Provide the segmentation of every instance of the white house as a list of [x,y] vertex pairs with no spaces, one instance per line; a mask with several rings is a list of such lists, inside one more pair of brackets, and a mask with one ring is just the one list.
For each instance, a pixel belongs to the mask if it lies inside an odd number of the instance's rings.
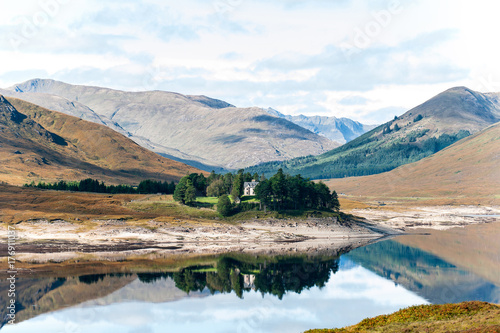
[[255,189],[259,182],[253,181],[251,182],[244,182],[243,191],[244,195],[249,196],[255,196]]

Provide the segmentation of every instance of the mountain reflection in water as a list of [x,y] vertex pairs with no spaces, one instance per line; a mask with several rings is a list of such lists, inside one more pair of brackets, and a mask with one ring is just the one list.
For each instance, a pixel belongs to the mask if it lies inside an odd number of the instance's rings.
[[[151,269],[147,272],[132,269],[106,274],[88,274],[61,276],[61,272],[54,272],[53,277],[20,278],[17,282],[17,325],[5,325],[2,330],[8,332],[50,332],[65,331],[68,325],[77,327],[77,332],[162,332],[166,329],[187,332],[202,330],[209,332],[234,332],[236,326],[240,332],[300,332],[313,327],[339,327],[353,324],[366,317],[389,313],[414,304],[460,302],[468,299],[500,303],[500,289],[496,282],[480,276],[471,271],[431,253],[416,247],[404,245],[396,239],[383,241],[359,248],[341,256],[324,254],[268,255],[254,255],[235,253],[209,257],[191,258],[178,262],[168,269]],[[404,241],[426,241],[424,236],[404,236],[413,238]],[[0,295],[1,304],[6,303],[6,292]],[[5,290],[6,282],[1,280],[0,289]],[[2,307],[1,314],[4,319],[5,311]]]

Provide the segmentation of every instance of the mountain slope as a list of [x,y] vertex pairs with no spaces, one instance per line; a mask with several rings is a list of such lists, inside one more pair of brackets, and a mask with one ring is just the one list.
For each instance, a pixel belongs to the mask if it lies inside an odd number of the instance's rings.
[[455,142],[471,134],[475,133],[496,122],[500,121],[500,105],[493,94],[483,94],[472,91],[464,87],[458,87],[447,90],[390,122],[380,126],[350,142],[338,148],[318,156],[309,156],[279,163],[265,163],[248,169],[249,172],[265,173],[271,174],[281,167],[287,172],[313,178],[337,178],[375,174],[389,171],[399,166],[420,160],[437,152]]
[[331,140],[344,144],[356,138],[377,126],[372,125],[365,125],[347,118],[341,118],[321,116],[307,116],[301,115],[297,116],[285,115],[276,110],[270,108],[266,110],[271,115],[288,120],[319,135],[326,137]]
[[[98,114],[88,107],[78,102],[69,100],[63,97],[51,94],[43,93],[27,93],[14,91],[10,90],[0,89],[0,93],[6,97],[12,97],[24,100],[31,103],[41,106],[45,108],[81,118],[82,119],[106,126],[126,136],[146,149],[151,150],[167,158],[187,164],[206,171],[214,170],[220,173],[223,169],[218,166],[210,165],[208,161],[183,153],[178,150],[156,144],[143,137],[136,136],[122,128],[119,124],[104,116]],[[187,96],[192,99],[198,98],[204,103],[209,103],[214,107],[222,105],[225,103],[198,96]]]
[[464,139],[445,149],[429,157],[414,163],[402,166],[389,172],[377,175],[329,180],[327,184],[338,191],[351,195],[361,196],[392,197],[433,197],[456,198],[465,197],[470,199],[477,198],[485,198],[487,202],[497,202],[500,197],[500,139],[500,122],[474,135]]
[[[14,93],[40,93],[60,96],[71,102],[77,102],[86,106],[102,118],[112,120],[135,138],[143,138],[151,143],[150,148],[157,152],[213,166],[221,166],[232,169],[269,161],[278,161],[310,154],[319,154],[338,146],[338,144],[290,122],[270,115],[260,108],[237,108],[224,102],[203,96],[186,96],[179,94],[161,91],[139,92],[127,92],[95,87],[71,85],[56,81],[35,79],[7,89]],[[147,146],[144,142],[136,140],[140,145]]]
[[70,180],[77,180],[90,177],[95,178],[111,183],[138,183],[141,179],[177,180],[188,172],[198,172],[200,171],[181,163],[163,158],[141,147],[122,135],[106,127],[57,112],[48,110],[22,100],[0,97],[0,180],[15,184],[21,184],[34,180],[56,181],[61,179]]

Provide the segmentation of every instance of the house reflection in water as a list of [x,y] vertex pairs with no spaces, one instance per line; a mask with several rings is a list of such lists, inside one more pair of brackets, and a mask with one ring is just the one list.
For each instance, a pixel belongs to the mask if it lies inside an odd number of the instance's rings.
[[255,282],[256,276],[253,274],[243,274],[243,288],[246,289],[250,289],[255,290]]

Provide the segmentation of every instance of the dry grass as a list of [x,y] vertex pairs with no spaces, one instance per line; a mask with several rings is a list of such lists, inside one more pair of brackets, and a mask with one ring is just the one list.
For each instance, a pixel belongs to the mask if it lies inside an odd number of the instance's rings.
[[466,302],[458,304],[429,305],[414,306],[391,314],[366,319],[356,325],[340,329],[323,329],[306,331],[306,333],[339,333],[343,332],[347,333],[364,332],[398,332],[467,332],[500,332],[500,308],[499,306],[481,302]]
[[407,205],[437,205],[460,204],[483,204],[496,205],[500,204],[499,196],[500,192],[500,132],[500,124],[496,124],[477,134],[460,141],[446,149],[418,162],[403,166],[389,172],[377,175],[339,179],[333,179],[326,182],[328,186],[335,189],[339,193],[345,193],[349,199],[364,202],[385,200],[403,202]]
[[[188,173],[201,171],[197,169],[162,157],[141,147],[129,139],[105,126],[86,121],[61,113],[45,109],[30,103],[9,97],[9,102],[21,113],[29,117],[18,124],[12,122],[5,124],[4,129],[0,135],[2,143],[0,150],[0,180],[17,185],[32,181],[80,180],[89,177],[105,181],[111,184],[138,184],[142,179],[177,180]],[[49,139],[47,135],[41,136],[37,133],[48,131],[64,139],[65,144],[58,144]]]
[[172,222],[179,219],[192,222],[213,220],[216,215],[215,211],[207,209],[200,209],[181,205],[173,201],[172,196],[160,195],[140,195],[116,194],[118,195],[77,192],[66,192],[19,187],[8,185],[0,185],[0,210],[1,222],[12,223],[18,223],[26,221],[44,219],[49,221],[62,220],[78,223],[84,228],[93,228],[92,221],[114,219],[129,220],[136,225],[140,225],[146,221],[153,219],[164,222]]

